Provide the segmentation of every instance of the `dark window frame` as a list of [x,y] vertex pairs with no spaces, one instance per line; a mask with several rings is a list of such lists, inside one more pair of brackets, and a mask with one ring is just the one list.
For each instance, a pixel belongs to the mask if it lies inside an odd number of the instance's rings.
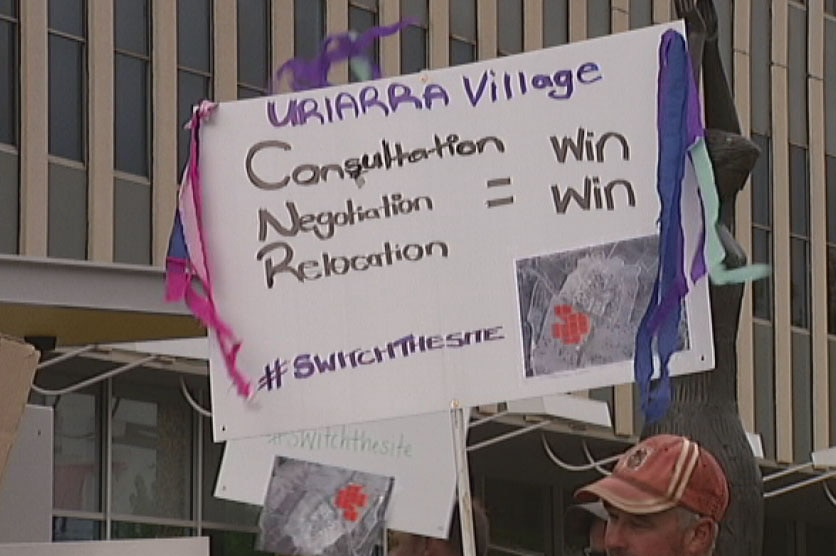
[[[826,260],[827,272],[826,276],[828,287],[827,297],[828,315],[828,334],[832,337],[836,337],[836,228],[836,214],[830,214],[831,205],[836,209],[836,199],[831,199],[830,194],[836,195],[836,185],[826,188],[828,214],[827,218],[826,241]],[[836,155],[825,154],[826,174],[826,184],[830,184],[832,180],[836,180]],[[831,260],[834,266],[831,272]],[[832,167],[832,174],[828,171]]]
[[21,56],[21,31],[20,22],[19,7],[16,2],[13,6],[15,15],[11,16],[4,14],[0,14],[0,21],[9,24],[13,31],[15,40],[14,56],[12,60],[12,71],[14,83],[10,91],[11,95],[10,99],[12,111],[14,115],[11,130],[11,143],[2,142],[0,145],[10,148],[17,152],[20,146],[21,99],[20,82]]
[[[90,70],[88,60],[89,41],[88,36],[89,30],[86,24],[89,7],[87,0],[82,0],[82,6],[83,12],[82,19],[84,23],[83,35],[76,35],[49,27],[47,29],[47,42],[52,36],[80,44],[81,50],[80,59],[82,63],[80,81],[81,88],[80,93],[81,106],[80,125],[80,160],[65,157],[59,154],[52,153],[52,146],[48,145],[49,160],[70,162],[73,167],[79,164],[86,169],[89,161],[89,99],[90,95],[88,78]],[[52,78],[52,67],[49,58],[49,47],[47,47],[47,70],[48,78],[47,85],[49,89],[49,82]],[[47,122],[49,143],[52,130],[52,115],[48,114]],[[62,0],[49,0],[53,2]]]
[[[430,62],[429,57],[429,4],[430,0],[423,0],[427,7],[427,12],[428,18],[426,22],[424,21],[411,22],[409,26],[402,31],[401,46],[399,55],[400,67],[400,73],[404,75],[404,51],[405,53],[404,42],[405,34],[408,29],[418,29],[423,33],[424,47],[424,61],[423,68],[413,71],[418,72],[429,67]],[[403,15],[403,4],[404,0],[400,0],[401,12]],[[410,73],[414,73],[413,72],[410,68]]]
[[[357,31],[352,24],[352,13],[361,12],[372,15],[373,20],[372,27],[380,25],[380,0],[375,1],[375,7],[371,8],[361,2],[354,0],[349,0],[348,5],[348,25],[350,30]],[[374,64],[379,65],[381,57],[380,52],[380,45],[379,41],[375,41],[372,52],[372,60]],[[357,78],[351,70],[349,70],[349,82],[356,82]]]
[[[789,159],[791,167],[793,158],[792,149],[799,149],[803,151],[804,162],[803,166],[804,176],[804,201],[806,206],[799,208],[803,213],[804,221],[802,227],[803,231],[794,231],[792,221],[789,235],[790,243],[790,277],[791,295],[790,299],[791,309],[791,325],[794,329],[810,331],[812,303],[811,297],[812,281],[810,265],[811,258],[810,233],[810,182],[809,151],[808,147],[789,143],[790,153]],[[794,304],[795,295],[791,288],[794,284],[793,275],[795,255],[803,257],[805,262],[803,270],[804,274],[802,288],[803,306],[799,307]],[[800,184],[792,183],[793,175],[790,167],[791,192],[789,209],[792,217],[793,200],[793,192],[798,190]],[[803,253],[797,254],[793,248],[793,244],[804,249]],[[796,310],[800,311],[796,320]]]
[[[497,34],[496,38],[497,44],[496,56],[499,57],[507,56],[521,53],[525,51],[525,4],[524,0],[518,0],[520,9],[520,36],[521,42],[519,51],[511,51],[500,48],[500,32],[501,26],[497,25]],[[500,8],[499,3],[503,0],[497,0],[497,12],[496,17],[498,22],[501,19],[500,14]]]
[[[752,133],[752,138],[762,148],[761,157],[757,164],[765,164],[766,166],[763,176],[767,181],[763,184],[755,183],[756,173],[753,169],[752,178],[753,182],[751,186],[752,190],[751,209],[753,216],[759,212],[754,205],[758,202],[764,202],[766,222],[758,222],[754,217],[751,224],[753,241],[758,234],[765,234],[767,241],[767,259],[755,261],[772,265],[774,258],[774,252],[773,213],[774,205],[772,197],[773,172],[772,165],[772,137],[768,135],[756,134]],[[753,319],[763,323],[771,323],[774,318],[774,285],[772,275],[753,284],[753,301],[757,301],[761,288],[765,287],[767,300],[766,313],[757,313],[758,306],[753,303]],[[760,199],[755,195],[760,192],[769,196],[765,199]],[[756,170],[761,167],[756,166]]]
[[[452,30],[452,23],[450,26],[450,33],[448,39],[448,48],[450,55],[453,51],[453,43],[469,46],[472,54],[470,61],[454,62],[451,55],[448,63],[450,66],[474,62],[479,60],[478,42],[479,38],[479,6],[477,0],[466,0],[474,2],[474,15],[475,19],[474,24],[475,36],[474,40],[463,35],[456,33]],[[452,21],[451,13],[454,8],[451,1],[448,17]]]
[[[178,121],[176,122],[178,133],[177,147],[178,151],[178,175],[188,160],[188,144],[190,140],[183,126],[187,124],[187,121],[179,121],[185,114],[180,114],[180,105],[182,100],[180,82],[183,75],[205,79],[207,83],[205,99],[212,98],[214,91],[214,43],[212,39],[215,25],[214,16],[214,0],[207,0],[208,6],[208,22],[209,28],[207,33],[208,41],[208,71],[186,65],[181,61],[179,36],[181,29],[181,23],[179,19],[179,13],[180,9],[178,0],[178,19],[177,25],[178,39],[178,45],[176,71],[177,87]],[[181,152],[186,152],[185,160],[180,160]],[[195,99],[196,102],[203,99]]]
[[[272,68],[272,56],[273,52],[272,43],[273,33],[272,24],[273,8],[271,0],[262,0],[266,9],[266,20],[265,24],[266,34],[266,51],[265,53],[267,74],[263,76],[264,81],[261,86],[242,80],[241,69],[241,47],[240,36],[241,38],[240,18],[236,17],[238,31],[238,37],[236,47],[236,55],[238,62],[238,66],[236,80],[237,91],[236,95],[238,99],[248,98],[270,94],[271,83],[273,80],[273,73],[277,68]],[[236,2],[236,16],[240,15],[241,2]],[[248,94],[242,95],[242,91],[246,91]]]
[[[138,174],[119,168],[116,155],[117,141],[117,120],[114,116],[114,172],[118,177],[150,184],[152,171],[153,127],[153,78],[151,53],[153,49],[153,20],[150,0],[148,4],[149,10],[145,24],[147,41],[146,50],[148,51],[144,53],[117,47],[114,39],[114,78],[117,73],[118,60],[120,56],[142,62],[145,69],[145,130],[146,134],[145,157],[146,174]],[[116,84],[114,82],[114,110],[116,110],[117,94]],[[116,16],[114,12],[114,35],[116,31]],[[114,11],[116,8],[116,3],[114,3]]]

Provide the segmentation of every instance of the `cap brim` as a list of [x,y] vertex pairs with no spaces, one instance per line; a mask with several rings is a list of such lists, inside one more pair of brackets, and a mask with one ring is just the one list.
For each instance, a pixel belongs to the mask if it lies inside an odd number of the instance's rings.
[[611,475],[578,490],[574,497],[580,502],[592,502],[596,500],[600,500],[618,509],[628,513],[640,515],[657,513],[675,507],[677,502],[665,496],[661,496],[655,492],[650,492],[637,485]]
[[575,505],[568,508],[565,517],[567,529],[579,534],[586,534],[595,518],[599,519],[607,522],[608,516],[603,504],[599,501],[595,502]]

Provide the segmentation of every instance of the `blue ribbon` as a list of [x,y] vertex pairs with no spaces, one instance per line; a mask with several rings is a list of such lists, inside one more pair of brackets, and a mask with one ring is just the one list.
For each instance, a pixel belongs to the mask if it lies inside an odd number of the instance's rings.
[[[634,361],[635,378],[640,390],[642,411],[648,423],[653,423],[665,416],[671,404],[670,359],[681,346],[679,330],[683,301],[690,288],[685,273],[684,234],[681,215],[682,187],[686,161],[690,161],[694,168],[702,216],[696,251],[691,262],[690,277],[694,283],[708,274],[716,285],[760,279],[770,273],[767,265],[752,265],[736,269],[727,269],[723,263],[726,255],[717,233],[719,202],[711,164],[706,147],[698,94],[684,38],[673,29],[663,33],[659,51],[658,97],[658,141],[657,188],[661,204],[659,250],[659,261],[651,299],[637,331]],[[660,363],[660,378],[655,388],[650,387],[654,372],[653,351],[654,339]]]
[[190,259],[184,236],[182,224],[179,213],[180,212],[176,210],[173,227],[169,240],[167,258],[181,260],[185,261]]
[[[690,69],[684,38],[677,32],[670,30],[663,34],[659,52],[660,69],[658,79],[658,139],[657,189],[661,203],[659,249],[659,261],[651,298],[638,330],[634,360],[636,381],[640,389],[642,410],[648,423],[656,422],[666,414],[671,402],[671,393],[669,363],[672,355],[680,348],[679,331],[683,299],[689,288],[684,271],[684,236],[681,220],[682,183],[689,144],[688,106]],[[651,389],[651,380],[654,372],[653,355],[654,338],[660,361],[660,378],[657,386]]]

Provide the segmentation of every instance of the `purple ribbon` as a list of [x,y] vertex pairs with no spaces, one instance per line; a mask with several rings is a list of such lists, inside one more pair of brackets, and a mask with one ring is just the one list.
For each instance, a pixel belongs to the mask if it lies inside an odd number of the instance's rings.
[[[634,361],[635,378],[640,390],[642,411],[648,423],[653,423],[664,417],[671,403],[671,393],[669,364],[672,356],[681,346],[679,329],[683,300],[688,291],[688,284],[684,270],[684,238],[681,215],[682,183],[688,151],[695,139],[703,134],[699,113],[699,108],[684,39],[680,33],[670,30],[664,33],[659,49],[658,102],[658,141],[657,188],[661,204],[659,248],[659,261],[651,299],[637,331]],[[705,274],[705,261],[700,248],[692,263],[691,275],[696,276]],[[660,378],[655,388],[650,387],[654,371],[653,358],[653,340],[660,360]],[[704,243],[703,232],[699,243]]]
[[299,58],[295,58],[288,61],[280,67],[276,74],[275,84],[278,85],[285,74],[289,74],[291,90],[300,91],[331,86],[328,77],[332,65],[353,58],[364,58],[369,64],[372,70],[372,76],[375,80],[381,77],[380,69],[369,52],[375,41],[398,32],[415,21],[411,19],[407,19],[388,26],[373,27],[358,36],[351,33],[343,33],[328,36],[323,42],[320,55],[310,61]]

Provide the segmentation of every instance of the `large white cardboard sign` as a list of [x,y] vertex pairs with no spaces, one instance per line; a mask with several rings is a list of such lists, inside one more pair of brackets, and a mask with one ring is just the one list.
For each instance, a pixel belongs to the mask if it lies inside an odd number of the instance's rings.
[[[436,71],[320,90],[221,104],[202,128],[200,168],[203,181],[205,238],[218,311],[243,344],[239,365],[259,389],[255,400],[247,403],[236,394],[216,345],[211,350],[212,397],[216,440],[368,421],[449,409],[452,399],[466,406],[538,396],[631,381],[635,334],[650,297],[656,268],[659,203],[656,187],[658,47],[665,29],[684,30],[680,22],[562,47]],[[714,366],[706,281],[688,296],[682,333],[684,349],[671,361],[674,374],[704,370]],[[695,249],[700,210],[695,196],[683,200],[689,254]]]
[[215,491],[217,497],[258,505],[263,505],[275,456],[281,456],[394,477],[395,481],[387,515],[387,527],[426,536],[446,537],[454,498],[456,478],[450,412],[446,411],[374,422],[276,434],[265,437],[231,440],[226,443]]

